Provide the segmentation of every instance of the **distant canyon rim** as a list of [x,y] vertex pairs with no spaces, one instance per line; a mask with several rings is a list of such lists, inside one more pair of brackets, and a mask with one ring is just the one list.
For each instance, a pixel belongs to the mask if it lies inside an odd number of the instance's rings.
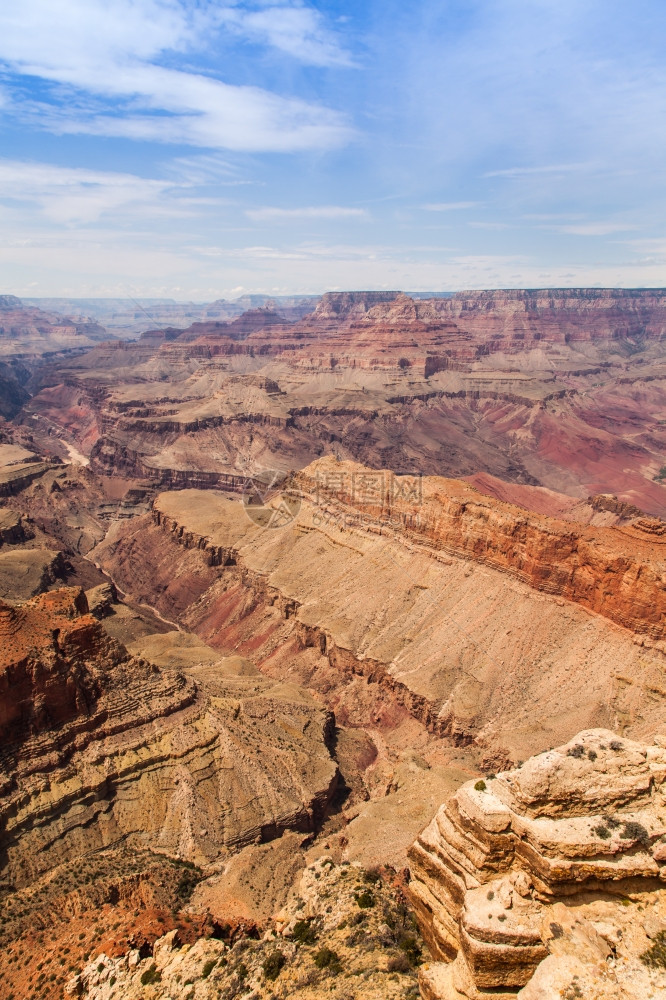
[[[414,997],[479,1000],[483,996],[657,998],[666,970],[666,809],[663,796],[666,736],[666,289],[484,290],[418,298],[399,292],[350,292],[205,305],[154,303],[156,323],[117,302],[0,298],[0,717],[3,721],[0,782],[0,893],[2,901],[0,983],[6,996],[40,998],[189,997]],[[560,788],[579,804],[565,817]]]

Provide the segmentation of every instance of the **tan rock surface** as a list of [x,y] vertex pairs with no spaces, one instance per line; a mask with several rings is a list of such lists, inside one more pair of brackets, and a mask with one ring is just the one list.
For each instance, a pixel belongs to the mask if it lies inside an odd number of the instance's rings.
[[[419,959],[421,943],[408,914],[399,888],[356,866],[337,865],[325,856],[307,867],[284,911],[269,924],[261,940],[242,940],[231,946],[220,940],[200,939],[191,946],[183,946],[173,932],[156,941],[151,956],[141,959],[136,951],[118,959],[99,955],[67,984],[65,996],[92,1000],[110,1000],[121,995],[125,1000],[164,1000],[177,997],[206,1000],[243,995],[280,1000],[319,1000],[323,995],[336,1000],[394,1000],[419,997],[415,967]],[[276,977],[269,976],[271,956],[280,955]]]
[[160,669],[142,658],[131,657],[88,612],[82,591],[68,590],[46,594],[18,608],[0,607],[3,662],[0,671],[0,721],[3,728],[1,810],[4,833],[4,878],[19,886],[66,859],[121,841],[154,847],[186,860],[207,861],[240,844],[270,838],[285,829],[312,830],[322,816],[336,783],[337,769],[328,749],[330,718],[294,685],[282,685],[226,667],[219,675],[212,659],[184,673]]
[[391,483],[390,474],[372,472],[353,465],[323,460],[298,476],[300,509],[292,521],[276,531],[251,521],[241,503],[209,490],[163,494],[155,501],[153,527],[142,521],[112,530],[95,552],[100,562],[131,595],[179,617],[181,623],[224,652],[237,651],[276,676],[296,675],[324,691],[337,684],[339,691],[328,702],[342,721],[351,720],[367,696],[356,678],[369,678],[388,699],[432,729],[461,743],[475,740],[490,759],[515,761],[560,741],[578,728],[602,724],[637,734],[653,732],[663,717],[663,640],[653,638],[663,633],[662,544],[623,529],[580,527],[533,515],[479,495],[465,484],[426,478],[420,506],[388,501],[384,507],[356,503],[325,488],[334,476]]
[[564,746],[531,759],[522,768],[462,786],[441,808],[410,850],[412,877],[408,891],[432,954],[451,963],[422,971],[422,993],[433,1000],[476,999],[487,991],[522,988],[517,996],[529,1000],[565,996],[632,998],[655,996],[666,986],[666,971],[641,960],[666,916],[666,868],[659,859],[666,834],[666,751],[662,745],[649,746],[620,738],[607,730],[593,730],[581,733]]

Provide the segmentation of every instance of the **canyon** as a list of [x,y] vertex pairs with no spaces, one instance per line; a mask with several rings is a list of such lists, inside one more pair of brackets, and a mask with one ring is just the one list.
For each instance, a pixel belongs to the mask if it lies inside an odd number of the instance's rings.
[[3,991],[18,998],[219,997],[422,997],[426,1000],[598,996],[636,1000],[664,988],[659,944],[666,939],[664,899],[666,656],[665,295],[661,290],[548,289],[412,297],[399,292],[329,292],[317,298],[162,305],[160,329],[115,303],[89,303],[92,319],[56,317],[75,303],[3,301],[9,378],[0,427],[0,881]]

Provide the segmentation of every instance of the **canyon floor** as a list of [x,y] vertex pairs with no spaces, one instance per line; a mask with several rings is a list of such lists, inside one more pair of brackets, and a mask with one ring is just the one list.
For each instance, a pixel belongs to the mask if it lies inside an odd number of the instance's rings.
[[[476,293],[422,301],[397,293],[330,293],[317,301],[201,314],[190,327],[147,330],[136,340],[104,340],[94,320],[65,321],[8,297],[0,301],[12,329],[25,329],[24,352],[5,350],[7,390],[0,435],[0,705],[2,770],[0,774],[0,979],[4,997],[24,998],[217,997],[428,997],[533,996],[539,982],[545,996],[579,996],[576,977],[596,991],[594,964],[627,961],[634,972],[614,978],[612,997],[659,996],[666,824],[661,787],[666,709],[664,407],[666,297],[659,292],[555,291]],[[550,838],[526,821],[527,799],[493,798],[477,785],[513,788],[534,759],[553,762],[542,798],[544,822],[555,822],[557,782],[582,752],[612,772],[616,741],[628,749],[629,788],[618,777],[609,803],[590,801]],[[516,895],[500,937],[472,910],[481,884],[512,871],[502,899],[529,873],[529,928]],[[546,903],[582,916],[585,955],[578,972],[567,964],[578,939],[558,908],[564,939],[540,928]],[[582,839],[582,818],[606,830],[603,809],[612,807],[635,837]],[[534,851],[567,866],[583,850],[570,887],[543,873]],[[564,782],[573,798],[594,778],[578,765]],[[618,906],[622,897],[641,914],[634,941]],[[624,933],[627,947],[597,928],[605,920]],[[586,892],[603,894],[603,907],[588,912]],[[640,959],[654,943],[656,971]]]

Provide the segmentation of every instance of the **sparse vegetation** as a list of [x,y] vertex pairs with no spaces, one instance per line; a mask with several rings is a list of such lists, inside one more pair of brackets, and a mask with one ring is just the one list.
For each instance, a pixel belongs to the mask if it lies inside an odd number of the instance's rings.
[[300,919],[295,923],[292,933],[293,940],[301,944],[308,945],[313,945],[317,939],[317,935],[311,919]]
[[660,931],[655,937],[650,947],[644,952],[640,956],[641,961],[648,967],[660,969],[666,969],[666,931]]
[[332,974],[336,975],[343,970],[338,954],[333,950],[324,945],[314,956],[313,960],[318,969],[328,969]]
[[362,891],[355,893],[355,901],[360,909],[365,909],[374,908],[376,901],[374,895],[370,889],[366,889]]
[[633,821],[624,822],[620,835],[622,839],[637,841],[647,847],[650,843],[650,835],[646,828],[640,823]]
[[593,832],[601,839],[606,840],[610,839],[612,835],[610,830],[606,826],[602,825],[598,825],[593,828]]
[[275,981],[278,977],[285,964],[286,959],[283,953],[276,949],[267,956],[262,963],[262,967],[265,978],[270,981]]
[[476,782],[474,786],[475,790],[481,792],[485,791],[487,787],[485,782],[482,778]]
[[147,970],[145,970],[141,976],[141,985],[147,985],[157,983],[161,981],[161,974],[157,968],[156,964],[152,963]]
[[569,747],[567,751],[567,756],[579,759],[585,755],[585,749],[581,744],[577,744],[572,747]]

